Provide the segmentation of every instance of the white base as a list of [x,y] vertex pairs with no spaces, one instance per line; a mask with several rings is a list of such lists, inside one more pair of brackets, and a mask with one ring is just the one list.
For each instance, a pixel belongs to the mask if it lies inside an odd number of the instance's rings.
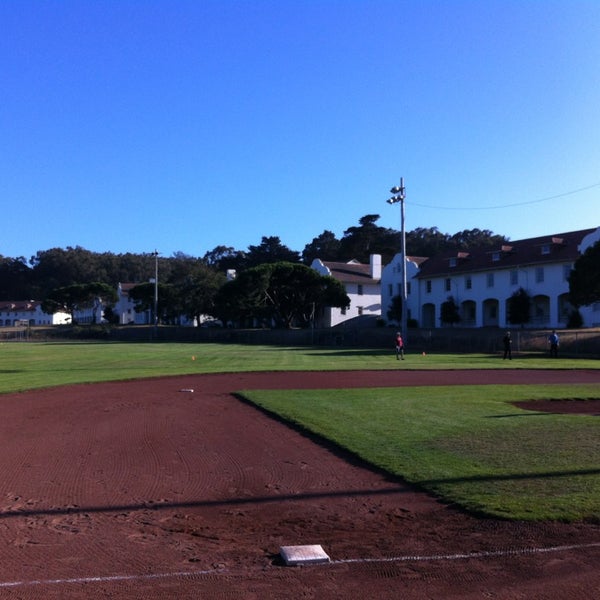
[[280,549],[280,554],[286,565],[291,566],[310,564],[315,564],[326,563],[330,561],[329,557],[324,551],[321,545],[302,545],[300,546],[282,546]]

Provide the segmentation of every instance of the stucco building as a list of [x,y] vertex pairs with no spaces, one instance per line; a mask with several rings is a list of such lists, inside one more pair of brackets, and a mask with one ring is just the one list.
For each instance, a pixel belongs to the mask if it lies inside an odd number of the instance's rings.
[[[532,300],[529,327],[565,328],[573,309],[568,300],[568,277],[577,258],[589,247],[600,240],[600,227],[583,230],[556,234],[508,242],[496,248],[474,248],[459,252],[444,253],[427,259],[417,266],[407,260],[408,296],[409,317],[415,319],[420,327],[433,328],[443,326],[440,317],[442,304],[451,296],[459,310],[461,327],[511,326],[508,320],[508,300],[519,288],[523,288]],[[398,294],[401,274],[396,262],[401,261],[401,255],[397,255],[393,262],[382,270],[383,311],[384,315],[391,302],[390,289]],[[579,309],[585,326],[600,326],[600,303]]]
[[380,283],[382,267],[381,262],[381,255],[373,254],[370,258],[370,263],[366,264],[353,260],[346,262],[322,261],[318,259],[313,260],[311,267],[320,274],[326,276],[331,276],[343,284],[350,301],[350,308],[342,309],[334,307],[326,307],[321,315],[316,315],[315,324],[320,327],[332,327],[349,320],[359,318],[376,318],[381,316],[381,288]]

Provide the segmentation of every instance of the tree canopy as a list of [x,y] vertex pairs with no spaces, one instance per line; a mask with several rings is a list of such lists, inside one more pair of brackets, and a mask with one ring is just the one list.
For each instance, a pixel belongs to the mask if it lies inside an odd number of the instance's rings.
[[312,269],[299,263],[278,262],[276,263],[265,263],[241,272],[236,279],[225,284],[218,293],[215,304],[218,315],[223,321],[241,321],[249,319],[273,321],[280,326],[289,328],[295,325],[307,325],[315,311],[324,306],[349,307],[349,299],[342,284],[330,276],[322,276]]
[[42,303],[42,310],[49,314],[53,314],[57,312],[65,312],[70,314],[72,323],[76,323],[75,312],[80,309],[91,308],[98,302],[102,305],[111,306],[117,302],[118,298],[115,289],[105,283],[99,282],[93,282],[85,284],[75,284],[54,289]]
[[[244,272],[264,264],[291,263],[310,265],[315,257],[330,261],[346,262],[352,258],[368,264],[371,254],[382,254],[382,264],[387,264],[400,249],[400,232],[378,225],[379,214],[367,214],[359,219],[358,224],[347,228],[339,240],[332,231],[326,230],[305,246],[302,254],[286,246],[278,236],[262,236],[260,243],[241,250],[221,244],[197,258],[178,251],[171,256],[156,256],[152,253],[134,254],[95,253],[79,246],[39,250],[28,262],[24,257],[12,258],[0,256],[0,300],[50,300],[57,289],[99,282],[116,289],[119,283],[132,283],[143,285],[154,277],[155,268],[158,263],[160,294],[160,304],[169,297],[172,301],[172,308],[191,319],[198,319],[200,315],[211,315],[215,313],[217,290],[223,286],[226,272],[236,272],[239,277]],[[435,228],[419,228],[407,233],[407,254],[417,256],[431,256],[446,249],[467,244],[497,244],[497,240],[506,239],[487,230],[467,230],[451,235],[442,233]],[[236,300],[237,308],[256,318],[258,305],[251,294],[245,308]],[[166,322],[175,318],[167,312],[168,308],[161,308],[159,317]],[[139,298],[138,308],[152,307],[152,300]],[[265,305],[264,311],[270,319],[274,308]],[[279,314],[276,319],[286,321],[285,316]],[[225,294],[221,294],[219,300],[223,303]],[[153,287],[146,293],[153,295]]]
[[[399,230],[379,226],[379,214],[366,214],[358,220],[358,224],[347,228],[339,240],[331,230],[325,230],[305,245],[302,254],[286,246],[278,236],[263,236],[259,243],[242,250],[220,244],[199,258],[178,251],[169,257],[148,253],[134,254],[95,253],[79,246],[38,251],[31,259],[0,257],[0,300],[42,300],[47,311],[65,310],[73,316],[76,310],[93,301],[89,286],[101,284],[116,290],[119,283],[137,283],[130,293],[138,311],[154,311],[154,283],[150,284],[158,267],[159,281],[158,320],[163,323],[177,323],[183,315],[199,324],[205,316],[220,318],[223,322],[275,324],[282,327],[305,326],[316,312],[324,306],[345,307],[349,301],[343,285],[333,278],[324,278],[308,267],[314,259],[344,262],[354,259],[368,264],[371,254],[381,254],[383,264],[387,264],[400,249],[401,237]],[[420,227],[406,233],[407,255],[427,257],[449,250],[477,247],[497,247],[509,239],[485,229],[464,230],[453,234],[442,233],[435,227]],[[597,268],[599,251],[597,245],[577,262],[570,281],[571,301],[576,306],[600,299]],[[514,323],[526,322],[529,308],[522,295],[510,299],[509,320]],[[396,297],[387,318],[400,319],[402,308],[401,298]],[[455,314],[445,302],[443,322],[455,322]],[[106,303],[105,319],[118,319]]]

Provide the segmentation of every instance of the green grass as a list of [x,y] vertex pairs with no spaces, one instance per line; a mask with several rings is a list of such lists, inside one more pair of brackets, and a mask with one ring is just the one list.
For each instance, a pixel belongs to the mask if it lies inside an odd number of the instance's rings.
[[6,342],[0,344],[0,393],[65,384],[130,379],[158,376],[200,373],[297,370],[414,369],[432,370],[465,368],[480,369],[547,369],[600,368],[600,361],[592,359],[564,359],[552,360],[544,355],[528,355],[505,362],[498,356],[475,354],[408,354],[405,361],[396,361],[393,352],[379,349],[360,349],[296,348],[269,346],[251,346],[234,344],[138,343],[28,343]]
[[[371,463],[475,512],[509,518],[578,520],[600,518],[600,421],[597,417],[539,414],[517,409],[509,403],[519,399],[599,396],[598,386],[469,386],[352,390],[247,392],[249,399],[345,447]],[[550,359],[544,355],[521,356],[505,362],[497,355],[454,354],[408,355],[405,361],[397,362],[392,352],[383,350],[304,348],[210,344],[158,343],[6,343],[0,344],[0,393],[67,384],[199,373],[295,370],[411,369],[600,369],[600,361],[591,359]]]
[[597,417],[578,415],[563,415],[526,411],[513,406],[511,401],[548,398],[599,397],[598,385],[532,386],[481,386],[388,388],[349,390],[289,391],[252,391],[243,393],[251,401],[349,450],[370,463],[434,493],[447,502],[455,503],[473,512],[505,518],[539,520],[548,519],[569,521],[600,518],[600,421]]

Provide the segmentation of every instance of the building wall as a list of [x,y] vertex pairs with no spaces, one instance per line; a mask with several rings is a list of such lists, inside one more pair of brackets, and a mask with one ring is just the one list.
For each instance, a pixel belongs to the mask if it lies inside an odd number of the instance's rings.
[[[539,260],[522,265],[492,266],[488,269],[455,271],[449,266],[446,272],[427,278],[419,273],[419,266],[407,259],[408,305],[408,316],[417,320],[419,327],[432,328],[443,326],[440,319],[442,305],[451,296],[457,305],[461,316],[460,327],[482,327],[493,326],[507,328],[513,326],[508,321],[508,300],[521,287],[527,291],[532,301],[529,327],[540,328],[565,328],[573,308],[568,301],[569,284],[568,277],[574,265],[573,253],[570,260]],[[383,268],[381,285],[382,313],[385,319],[393,297],[401,293],[401,276],[402,254],[397,254],[391,262]],[[579,309],[586,327],[600,327],[600,302]],[[579,254],[600,240],[600,227],[584,237],[578,247]]]
[[[343,285],[350,300],[350,307],[344,310],[336,307],[326,307],[321,315],[317,315],[317,325],[324,327],[333,327],[349,320],[364,317],[379,317],[381,313],[381,291],[380,278],[382,269],[380,255],[371,255],[369,267],[371,278],[364,277],[362,282],[340,280]],[[314,259],[310,266],[322,276],[332,276],[331,270],[319,259]]]
[[[391,262],[384,266],[382,270],[381,283],[381,315],[387,321],[387,314],[392,304],[393,297],[398,296],[402,296],[402,254],[398,253],[394,257]],[[408,319],[419,319],[419,309],[420,305],[419,288],[414,278],[419,269],[418,265],[408,257],[406,264],[407,290],[407,297]]]
[[358,284],[351,283],[346,285],[346,292],[350,300],[350,307],[345,310],[335,307],[328,307],[325,311],[323,326],[328,327],[332,327],[340,324],[346,321],[360,317],[369,316],[374,316],[379,317],[381,314],[381,304],[380,287],[379,283],[366,284],[362,284],[362,294],[358,289]]
[[[454,274],[449,273],[442,277],[412,280],[418,287],[422,305],[426,309],[420,311],[419,321],[426,327],[442,327],[440,320],[441,305],[451,296],[459,308],[461,316],[461,325],[474,327],[491,326],[509,327],[507,306],[509,298],[521,287],[527,291],[532,300],[531,326],[542,327],[565,327],[568,319],[569,308],[560,296],[568,293],[568,273],[572,267],[572,263],[526,265],[515,269],[502,269],[479,272]],[[431,323],[431,310],[434,310],[435,323]]]
[[31,326],[54,325],[70,323],[71,317],[66,313],[61,312],[53,314],[48,314],[43,312],[39,302],[16,302],[11,306],[7,304],[0,307],[0,327],[10,327],[27,323]]

